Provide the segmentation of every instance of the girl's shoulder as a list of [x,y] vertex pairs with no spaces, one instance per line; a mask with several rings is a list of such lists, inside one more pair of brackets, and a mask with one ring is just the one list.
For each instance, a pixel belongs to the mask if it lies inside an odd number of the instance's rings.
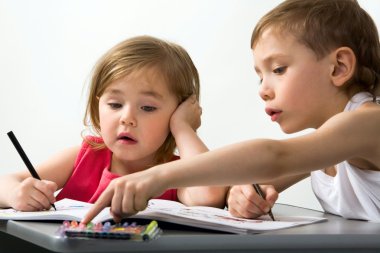
[[107,152],[109,151],[104,144],[104,142],[102,138],[97,136],[87,135],[88,136],[84,136],[83,139],[82,144],[79,151],[78,156],[79,159],[85,155],[91,153],[98,154],[104,152],[108,153]]
[[83,143],[92,143],[103,144],[104,142],[102,138],[97,136],[89,135],[85,136],[83,138]]
[[178,160],[181,158],[177,155],[173,154],[173,155],[170,161],[173,161]]
[[100,150],[107,149],[102,138],[101,137],[90,135],[88,135],[83,137],[82,145],[82,149],[87,149]]
[[111,152],[104,144],[103,138],[89,135],[84,137],[83,138],[82,144],[76,158],[75,165],[76,166],[84,159],[88,160],[88,159],[92,160],[94,159],[96,160],[102,158],[107,159],[111,156]]

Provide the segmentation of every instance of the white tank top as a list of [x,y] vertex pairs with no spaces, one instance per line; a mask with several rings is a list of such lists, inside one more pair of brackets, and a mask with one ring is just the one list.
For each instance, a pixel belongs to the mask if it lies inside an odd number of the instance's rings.
[[[334,178],[319,170],[311,173],[311,182],[313,190],[323,209],[327,212],[341,216],[350,219],[357,219],[380,222],[380,171],[372,171],[362,170],[350,164],[346,160],[335,166],[337,173]],[[355,95],[348,103],[345,108],[345,112],[354,110],[364,103],[373,99],[372,95],[366,92],[362,92]]]

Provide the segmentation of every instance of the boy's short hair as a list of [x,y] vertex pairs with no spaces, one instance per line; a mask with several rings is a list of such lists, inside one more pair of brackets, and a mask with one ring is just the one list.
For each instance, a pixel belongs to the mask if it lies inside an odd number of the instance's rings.
[[352,49],[356,57],[357,65],[356,70],[352,78],[345,86],[350,95],[359,91],[367,91],[377,96],[380,92],[378,87],[380,79],[380,47],[378,31],[374,22],[367,12],[360,7],[357,1],[353,0],[286,0],[261,18],[254,30],[251,39],[251,48],[253,49],[259,40],[263,32],[269,28],[273,29],[277,32],[283,32],[292,34],[298,41],[314,51],[319,60],[333,50],[340,47],[348,47]]

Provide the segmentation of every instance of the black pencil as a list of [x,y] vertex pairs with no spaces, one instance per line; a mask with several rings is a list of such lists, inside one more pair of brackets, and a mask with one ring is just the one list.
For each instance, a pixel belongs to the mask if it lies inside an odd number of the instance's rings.
[[[7,134],[10,139],[21,157],[26,166],[33,177],[39,180],[41,180],[41,179],[34,168],[20,144],[12,131],[11,131],[7,133]],[[51,204],[51,205],[56,211],[56,208],[54,204]]]
[[[260,184],[253,184],[253,186],[258,194],[264,199],[265,199],[264,193],[262,191],[260,186],[258,185]],[[275,219],[272,213],[271,208],[268,213],[272,220],[275,221]]]

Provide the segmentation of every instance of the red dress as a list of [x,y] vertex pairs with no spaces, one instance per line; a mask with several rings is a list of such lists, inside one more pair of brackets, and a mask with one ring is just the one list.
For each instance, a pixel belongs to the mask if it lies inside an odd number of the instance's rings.
[[[100,195],[107,187],[111,180],[112,180],[121,176],[110,172],[110,168],[112,153],[108,148],[105,148],[98,150],[93,149],[86,141],[84,141],[75,162],[73,172],[71,176],[62,189],[56,197],[56,201],[66,198],[92,203],[96,201]],[[178,201],[177,193],[177,189],[169,189],[160,196],[156,197],[156,199],[163,199],[167,200]],[[85,137],[97,142],[103,143],[103,139],[92,136],[90,137]],[[179,158],[173,155],[173,161]]]

